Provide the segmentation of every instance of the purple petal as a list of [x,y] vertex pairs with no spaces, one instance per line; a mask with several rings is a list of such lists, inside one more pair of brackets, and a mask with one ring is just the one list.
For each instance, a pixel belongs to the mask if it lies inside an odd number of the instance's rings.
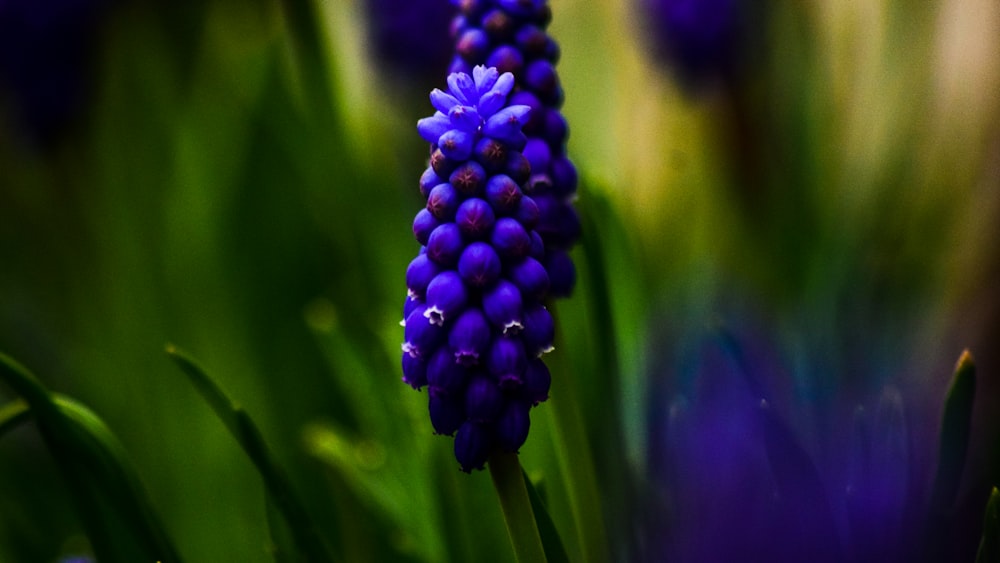
[[451,128],[451,122],[445,114],[437,111],[433,116],[418,120],[417,129],[422,138],[431,143],[437,143],[440,137]]
[[436,88],[430,92],[430,100],[433,107],[439,112],[446,114],[451,110],[451,108],[459,104],[459,101],[453,96],[439,89]]

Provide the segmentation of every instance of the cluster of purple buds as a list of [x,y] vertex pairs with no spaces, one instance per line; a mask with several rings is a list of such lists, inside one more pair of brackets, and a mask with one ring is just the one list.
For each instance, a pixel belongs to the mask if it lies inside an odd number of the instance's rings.
[[502,73],[510,72],[516,78],[510,104],[529,106],[531,110],[523,129],[527,141],[522,151],[532,171],[523,191],[531,195],[540,210],[536,230],[542,238],[545,251],[542,260],[551,278],[550,296],[565,297],[571,293],[576,277],[575,266],[567,253],[580,237],[580,220],[573,205],[577,187],[577,170],[566,154],[567,124],[560,110],[564,96],[555,67],[560,55],[558,44],[544,31],[551,19],[551,11],[546,0],[451,0],[460,10],[452,24],[455,52],[449,71],[469,74],[477,64],[496,68]]
[[418,122],[418,131],[431,145],[430,165],[419,180],[427,205],[414,217],[413,232],[422,248],[406,271],[408,294],[404,308],[403,381],[415,388],[428,387],[430,418],[436,434],[455,435],[455,454],[463,472],[482,467],[493,450],[516,452],[528,437],[530,408],[547,399],[551,375],[539,356],[551,350],[555,325],[543,302],[549,292],[550,280],[542,261],[546,253],[538,228],[540,212],[538,203],[521,188],[529,181],[531,168],[522,150],[528,142],[521,128],[529,118],[530,106],[507,103],[515,81],[512,75],[478,65],[470,75],[456,72],[448,76],[449,93],[436,89],[429,96],[437,113]]

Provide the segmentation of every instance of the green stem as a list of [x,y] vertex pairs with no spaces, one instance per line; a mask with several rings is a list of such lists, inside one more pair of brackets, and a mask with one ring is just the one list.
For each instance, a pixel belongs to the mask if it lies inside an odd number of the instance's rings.
[[488,463],[493,483],[498,495],[507,529],[517,561],[521,563],[545,562],[546,558],[525,483],[523,473],[516,453],[498,452],[491,456]]

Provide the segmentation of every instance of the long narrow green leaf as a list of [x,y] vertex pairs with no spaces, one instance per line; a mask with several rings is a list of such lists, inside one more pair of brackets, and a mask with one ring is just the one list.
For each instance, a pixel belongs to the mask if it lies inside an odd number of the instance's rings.
[[1000,563],[1000,491],[995,486],[992,490],[986,509],[984,519],[982,536],[976,559],[976,563]]
[[947,538],[947,523],[957,496],[966,459],[971,429],[972,412],[976,387],[975,364],[969,350],[964,350],[956,364],[944,403],[938,451],[938,463],[931,492],[924,537],[926,544],[924,550],[928,561],[941,560],[945,554]]
[[957,362],[945,401],[942,417],[937,470],[931,496],[931,510],[940,515],[946,513],[955,501],[965,463],[971,428],[971,419],[976,387],[975,364],[969,351],[965,350]]
[[27,403],[22,400],[18,400],[10,403],[0,409],[0,437],[29,420],[31,416],[30,410]]
[[522,468],[522,473],[541,538],[546,557],[549,563],[568,563],[569,559],[561,538],[540,494],[526,472]]
[[296,495],[284,471],[274,459],[259,430],[247,413],[239,405],[235,404],[207,374],[194,359],[172,345],[168,345],[165,352],[188,377],[253,463],[264,482],[265,487],[276,507],[287,521],[296,544],[302,555],[310,562],[325,562],[334,560],[307,511]]
[[[21,395],[35,419],[45,441],[69,485],[80,514],[80,519],[97,557],[102,561],[112,562],[147,561],[179,562],[180,558],[153,508],[123,447],[103,422],[89,409],[67,398],[54,395],[43,386],[31,372],[6,355],[0,354],[0,378]],[[23,415],[16,414],[13,418],[19,419]]]

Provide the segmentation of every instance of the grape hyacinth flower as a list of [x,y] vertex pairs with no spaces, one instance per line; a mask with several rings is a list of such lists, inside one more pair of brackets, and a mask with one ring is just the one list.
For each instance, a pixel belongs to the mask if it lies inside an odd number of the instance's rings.
[[510,103],[527,105],[532,110],[522,128],[526,139],[522,152],[508,158],[510,168],[518,171],[514,176],[528,176],[523,188],[536,205],[529,212],[538,219],[535,229],[544,250],[539,260],[548,272],[550,281],[549,296],[567,297],[575,284],[576,271],[568,252],[581,235],[580,220],[572,204],[576,196],[577,170],[566,154],[567,124],[560,110],[564,96],[555,67],[560,55],[558,44],[544,31],[551,19],[551,11],[546,0],[451,0],[461,10],[451,25],[456,51],[449,71],[470,73],[475,65],[485,65],[513,75],[515,82]]
[[437,113],[418,122],[418,131],[431,145],[430,164],[419,181],[427,205],[414,217],[413,232],[422,249],[406,270],[408,294],[404,307],[403,381],[417,389],[428,387],[430,418],[436,434],[455,435],[455,455],[463,472],[482,468],[492,451],[517,452],[529,433],[529,409],[548,398],[550,375],[540,356],[553,348],[553,319],[542,302],[549,293],[549,274],[541,263],[545,250],[537,245],[537,205],[523,188],[529,179],[521,151],[528,142],[521,129],[529,118],[530,106],[507,103],[515,82],[513,75],[477,65],[470,75],[459,71],[448,76],[448,92],[435,89],[429,97]]

